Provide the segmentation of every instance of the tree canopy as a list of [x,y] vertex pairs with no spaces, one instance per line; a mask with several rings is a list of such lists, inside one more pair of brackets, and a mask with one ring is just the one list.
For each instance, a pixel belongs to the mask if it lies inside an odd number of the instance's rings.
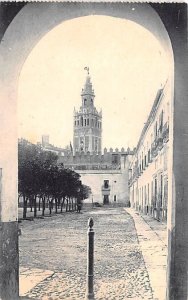
[[20,139],[18,145],[18,187],[19,195],[23,197],[25,200],[29,199],[33,199],[47,197],[52,200],[59,201],[72,198],[80,199],[84,199],[88,198],[91,191],[90,187],[83,185],[80,180],[80,175],[74,171],[70,169],[65,168],[63,164],[58,164],[58,157],[55,153],[43,150],[41,146],[35,145],[23,139]]

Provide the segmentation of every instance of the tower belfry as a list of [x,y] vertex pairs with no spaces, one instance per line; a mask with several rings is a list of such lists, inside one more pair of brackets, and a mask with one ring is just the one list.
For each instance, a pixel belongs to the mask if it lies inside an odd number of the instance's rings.
[[86,67],[87,71],[86,81],[83,88],[81,92],[82,105],[78,111],[74,110],[74,127],[73,146],[73,150],[74,154],[77,152],[82,152],[86,153],[89,152],[92,154],[96,153],[97,154],[101,153],[102,126],[102,111],[98,112],[94,105],[95,94],[93,89],[88,67]]

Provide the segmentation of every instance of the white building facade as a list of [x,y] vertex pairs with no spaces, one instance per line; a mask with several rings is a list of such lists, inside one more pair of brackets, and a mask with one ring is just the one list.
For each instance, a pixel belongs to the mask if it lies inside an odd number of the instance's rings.
[[134,153],[130,166],[129,173],[129,187],[131,207],[142,213],[151,215],[155,218],[161,221],[166,221],[167,217],[168,189],[168,162],[169,140],[169,104],[170,100],[168,80],[163,89],[159,90],[152,107],[151,111],[143,129],[137,146]]

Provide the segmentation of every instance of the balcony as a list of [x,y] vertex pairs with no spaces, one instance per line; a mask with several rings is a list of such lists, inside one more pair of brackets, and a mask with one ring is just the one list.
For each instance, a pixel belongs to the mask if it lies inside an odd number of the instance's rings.
[[152,143],[151,148],[151,153],[152,157],[156,157],[158,153],[157,144],[157,140],[155,139],[156,140]]
[[169,138],[169,126],[168,122],[166,122],[163,127],[162,132],[163,142],[166,143],[168,142]]
[[107,187],[104,185],[102,185],[101,190],[104,191],[109,191],[110,193],[111,187],[109,184]]
[[133,177],[129,178],[128,183],[129,188],[132,184],[133,182]]
[[107,188],[105,185],[102,185],[101,189],[103,197],[105,195],[110,195],[110,191],[111,189],[109,184]]
[[164,143],[163,144],[163,139],[162,132],[159,132],[158,136],[156,140],[157,147],[160,151],[163,147]]

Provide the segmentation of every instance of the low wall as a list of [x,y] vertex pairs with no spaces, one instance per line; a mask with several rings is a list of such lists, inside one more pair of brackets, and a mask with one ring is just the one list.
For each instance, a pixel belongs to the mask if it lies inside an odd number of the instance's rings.
[[94,171],[96,170],[94,170],[88,171],[80,171],[79,174],[81,175],[81,179],[82,183],[87,185],[91,187],[92,193],[89,200],[92,202],[92,196],[93,198],[93,202],[103,203],[103,198],[101,189],[103,184],[104,184],[104,180],[109,180],[110,190],[109,200],[111,204],[114,202],[114,196],[116,196],[116,203],[123,204],[127,205],[129,200],[128,181],[128,176],[127,172],[122,172],[119,170],[108,170],[110,171],[106,172],[103,170],[98,171],[100,170]]

